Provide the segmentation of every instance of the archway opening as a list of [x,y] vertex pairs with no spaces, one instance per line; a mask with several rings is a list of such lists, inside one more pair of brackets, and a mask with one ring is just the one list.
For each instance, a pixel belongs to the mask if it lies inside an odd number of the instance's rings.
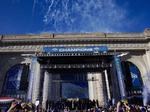
[[142,96],[143,84],[140,71],[136,65],[131,62],[127,61],[123,61],[122,63],[124,75],[124,79],[125,85],[127,96],[129,99],[135,99],[130,102],[134,103],[140,103],[141,100],[142,102]]
[[5,81],[3,85],[3,89],[2,94],[4,96],[12,96],[10,97],[25,99],[28,87],[28,80],[29,66],[25,64],[17,64],[9,68],[7,72],[6,71]]

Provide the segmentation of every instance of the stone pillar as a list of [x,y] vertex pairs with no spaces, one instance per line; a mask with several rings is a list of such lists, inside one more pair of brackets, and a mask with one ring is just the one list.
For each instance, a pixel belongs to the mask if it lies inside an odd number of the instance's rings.
[[122,100],[126,95],[125,89],[124,78],[121,65],[120,57],[116,56],[114,56],[114,60],[117,72],[118,82],[119,82],[119,86],[121,97]]
[[40,88],[41,80],[41,76],[40,63],[39,65],[38,61],[36,61],[34,66],[35,66],[33,70],[34,72],[33,76],[34,75],[33,87],[32,96],[32,103],[35,103],[38,98],[39,100],[40,96]]
[[98,101],[100,106],[104,106],[106,103],[106,93],[105,89],[104,84],[105,83],[103,79],[103,74],[101,73],[97,73],[95,74],[96,76],[96,84],[97,98],[96,98]]
[[89,97],[90,100],[93,100],[94,99],[94,95],[93,84],[92,77],[92,73],[88,73],[87,75],[88,85]]
[[150,51],[146,51],[146,54],[143,55],[143,59],[145,64],[146,71],[143,75],[142,79],[143,79],[144,86],[146,86],[149,90],[150,92],[150,85],[149,87],[150,83]]
[[112,99],[111,98],[110,90],[109,83],[107,70],[104,70],[105,78],[106,85],[107,93],[108,100]]
[[146,56],[147,60],[148,70],[149,76],[150,74],[150,51],[146,51]]
[[52,89],[48,87],[52,86],[51,85],[51,81],[50,83],[51,79],[51,74],[49,74],[46,70],[44,74],[44,78],[43,91],[43,101],[42,102],[44,110],[46,107],[46,103],[49,98],[48,98],[50,91],[48,91]]
[[34,75],[35,69],[36,65],[35,67],[37,59],[34,57],[32,57],[32,60],[30,64],[30,68],[29,79],[29,83],[27,97],[27,101],[32,101],[32,95],[33,87]]
[[88,80],[89,92],[89,99],[92,100],[98,100],[100,106],[104,106],[105,104],[105,97],[106,99],[104,85],[103,75],[100,73],[90,73],[88,74],[88,78],[89,82]]

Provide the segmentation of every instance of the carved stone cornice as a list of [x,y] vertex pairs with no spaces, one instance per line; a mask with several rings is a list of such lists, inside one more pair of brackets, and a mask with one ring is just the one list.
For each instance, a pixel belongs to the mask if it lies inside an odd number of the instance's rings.
[[35,52],[39,51],[42,52],[43,47],[49,47],[54,46],[52,47],[59,46],[61,47],[64,46],[68,47],[73,46],[107,46],[109,50],[141,50],[150,49],[150,30],[148,29],[147,29],[142,33],[95,33],[75,34],[49,34],[29,35],[1,35],[0,42],[0,52]]
[[51,44],[52,43],[56,43],[60,44],[64,42],[64,43],[69,42],[67,43],[73,42],[71,43],[84,42],[125,42],[123,41],[130,42],[147,42],[148,40],[147,36],[149,36],[149,34],[147,30],[143,33],[93,33],[75,34],[49,34],[31,35],[2,35],[1,38],[0,43],[7,44],[7,43],[18,44],[29,44],[31,43],[40,44],[44,43],[43,44],[47,43]]
[[73,42],[71,43],[84,42],[125,42],[123,41],[130,42],[147,42],[147,39],[143,38],[88,38],[84,37],[86,38],[75,39],[77,38],[72,39],[68,38],[70,39],[37,39],[29,40],[31,39],[21,40],[23,39],[19,40],[1,40],[1,43],[5,44],[6,43],[13,43],[20,44],[18,43],[23,44],[21,43],[29,44],[33,43],[37,44],[37,43],[41,44],[44,43],[42,44],[47,43],[59,43],[57,44],[66,42],[68,43]]
[[144,31],[144,34],[146,38],[150,39],[150,28],[146,28]]
[[51,64],[45,65],[41,65],[41,68],[46,69],[52,69],[65,68],[69,69],[76,68],[81,68],[79,69],[86,68],[105,68],[113,66],[110,64],[104,64],[96,63],[98,64],[94,63],[96,64]]
[[142,50],[149,49],[149,48],[148,44],[142,43],[138,44],[140,43],[126,43],[118,44],[114,44],[108,43],[110,44],[79,44],[71,45],[73,44],[63,45],[65,44],[57,45],[29,45],[15,46],[17,45],[11,46],[0,46],[0,52],[42,52],[43,47],[69,47],[73,46],[71,47],[80,46],[107,46],[109,50]]

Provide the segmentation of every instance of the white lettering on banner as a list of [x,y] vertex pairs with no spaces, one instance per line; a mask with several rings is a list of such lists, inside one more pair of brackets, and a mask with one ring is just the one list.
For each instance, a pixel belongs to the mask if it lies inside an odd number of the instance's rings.
[[58,49],[56,48],[51,49],[54,51],[58,51]]
[[81,52],[89,51],[90,52],[91,51],[92,53],[93,49],[91,48],[61,48],[60,47],[59,52],[78,52],[76,51]]
[[132,71],[131,73],[131,77],[133,80],[134,83],[137,78],[138,80],[138,77],[136,73],[135,75]]
[[45,52],[53,52],[51,53],[60,52],[92,52],[96,53],[101,52],[107,52],[108,50],[107,46],[89,46],[87,47],[44,47],[43,50]]

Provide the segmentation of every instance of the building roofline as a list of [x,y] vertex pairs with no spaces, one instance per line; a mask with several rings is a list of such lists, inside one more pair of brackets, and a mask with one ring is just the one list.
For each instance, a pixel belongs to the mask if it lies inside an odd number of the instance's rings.
[[55,33],[50,34],[46,33],[42,34],[33,34],[17,35],[1,35],[0,37],[0,41],[3,42],[16,42],[31,41],[35,42],[51,40],[75,40],[86,39],[90,39],[105,40],[109,41],[110,40],[135,40],[133,39],[139,40],[143,40],[150,39],[150,28],[146,28],[148,29],[145,29],[143,33],[119,33],[121,32],[113,33],[74,33],[58,34],[53,34]]

